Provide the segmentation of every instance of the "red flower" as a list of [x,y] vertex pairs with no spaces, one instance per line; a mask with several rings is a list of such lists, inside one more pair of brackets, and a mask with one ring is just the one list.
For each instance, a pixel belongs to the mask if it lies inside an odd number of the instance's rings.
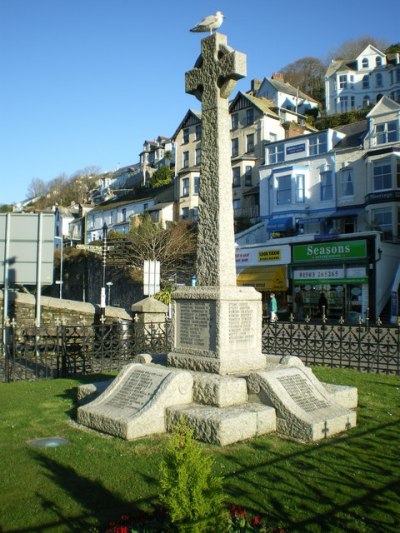
[[257,515],[253,518],[252,523],[253,526],[258,525],[261,523],[261,519],[259,515]]
[[121,515],[121,520],[127,521],[129,520],[129,516],[127,515]]

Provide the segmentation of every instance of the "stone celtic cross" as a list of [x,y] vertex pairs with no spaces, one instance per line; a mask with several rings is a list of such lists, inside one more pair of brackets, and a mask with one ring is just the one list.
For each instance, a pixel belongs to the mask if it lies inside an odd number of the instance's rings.
[[193,69],[186,73],[185,82],[186,92],[197,97],[202,103],[201,176],[199,186],[199,210],[197,280],[198,286],[211,286],[216,287],[236,285],[235,250],[232,195],[231,147],[228,98],[238,80],[246,76],[246,56],[228,46],[226,35],[215,33],[201,41],[202,52]]

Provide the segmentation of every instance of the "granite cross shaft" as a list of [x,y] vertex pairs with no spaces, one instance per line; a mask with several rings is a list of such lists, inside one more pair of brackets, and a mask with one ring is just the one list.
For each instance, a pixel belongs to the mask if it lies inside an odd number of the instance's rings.
[[202,51],[193,69],[185,74],[185,91],[197,97],[202,103],[201,176],[199,186],[199,208],[197,280],[197,285],[213,287],[236,286],[235,249],[232,195],[231,144],[228,98],[238,80],[246,76],[246,56],[228,46],[226,35],[215,33],[201,41]]

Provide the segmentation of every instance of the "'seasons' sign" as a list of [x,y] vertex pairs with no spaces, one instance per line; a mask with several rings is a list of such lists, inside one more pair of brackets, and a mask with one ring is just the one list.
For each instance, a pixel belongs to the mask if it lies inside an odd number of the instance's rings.
[[302,245],[297,245],[293,247],[293,262],[331,260],[342,260],[360,258],[365,258],[367,254],[366,241],[364,240],[355,240],[353,241],[332,242],[320,243],[314,243]]

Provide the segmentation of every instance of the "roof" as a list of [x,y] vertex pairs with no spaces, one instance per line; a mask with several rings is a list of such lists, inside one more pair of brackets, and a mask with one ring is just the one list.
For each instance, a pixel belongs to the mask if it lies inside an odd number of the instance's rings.
[[184,126],[186,122],[190,116],[193,116],[199,120],[200,123],[201,119],[201,112],[197,111],[198,110],[189,109],[182,120],[177,128],[171,138],[173,140],[175,140],[179,132]]
[[290,83],[271,77],[266,79],[277,91],[293,96],[308,100],[317,103],[319,102],[312,97],[292,86]]
[[173,195],[173,184],[169,184],[164,186],[156,188],[141,188],[137,190],[132,190],[123,195],[114,197],[99,204],[91,211],[95,212],[102,211],[118,207],[128,204],[130,204],[152,199],[157,199],[168,200],[169,196]]
[[335,147],[337,149],[341,149],[353,147],[359,147],[362,143],[363,139],[366,134],[368,130],[368,123],[366,119],[361,121],[352,123],[334,128],[336,132],[337,131],[345,134],[345,137],[338,142]]
[[270,100],[263,97],[256,97],[247,93],[242,93],[244,92],[239,91],[235,98],[232,101],[229,106],[230,113],[237,101],[241,98],[247,99],[250,103],[259,109],[262,113],[270,116],[279,120],[279,116],[270,108],[274,104]]

